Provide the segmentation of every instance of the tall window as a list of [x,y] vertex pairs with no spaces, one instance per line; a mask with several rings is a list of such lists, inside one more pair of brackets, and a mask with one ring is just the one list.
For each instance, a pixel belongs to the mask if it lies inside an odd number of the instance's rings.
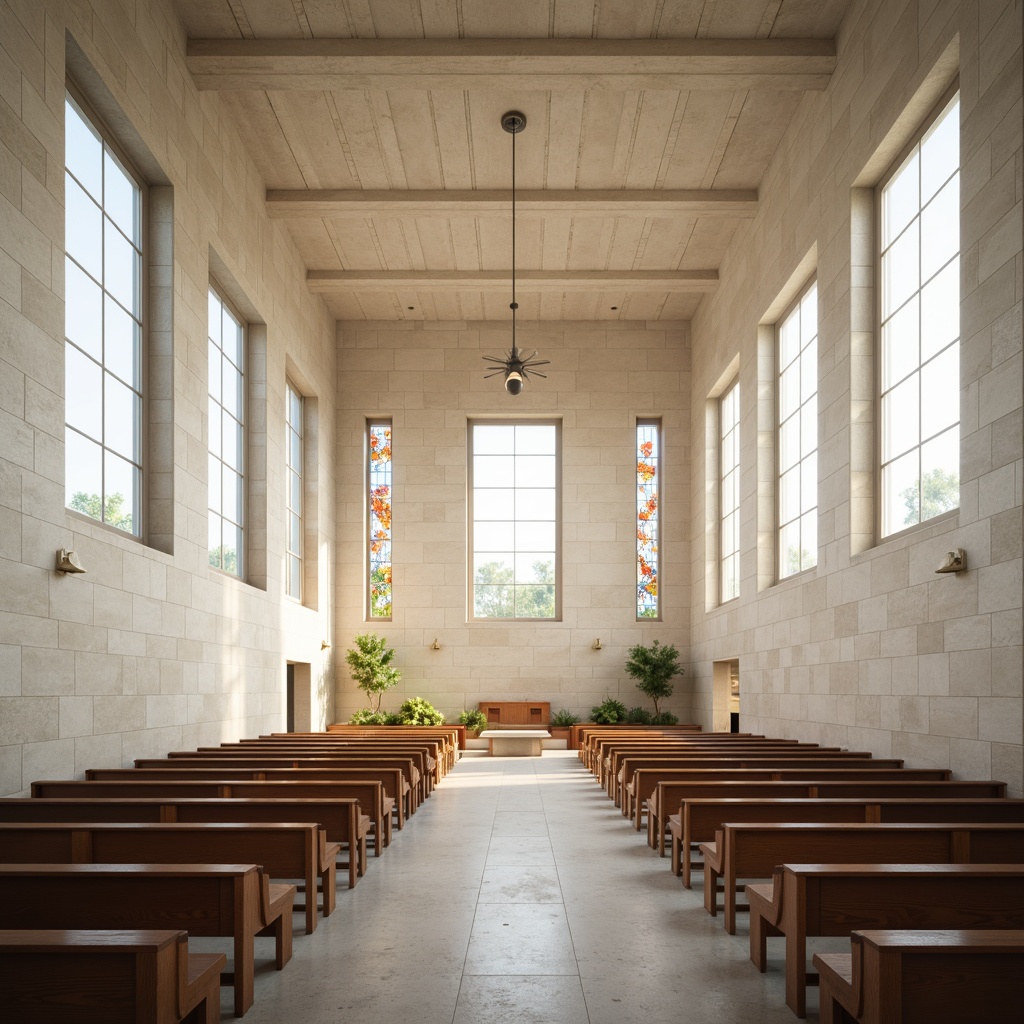
[[213,287],[208,293],[209,438],[209,564],[239,577],[244,576],[245,402],[245,332],[243,324]]
[[660,613],[659,598],[659,506],[661,435],[660,421],[647,420],[637,422],[637,490],[636,494],[637,536],[637,618],[658,618]]
[[779,526],[778,577],[783,578],[815,566],[817,562],[817,290],[815,281],[806,290],[777,328],[778,399],[778,522]]
[[303,399],[290,383],[286,381],[286,514],[287,526],[286,549],[286,595],[302,601],[303,465]]
[[554,619],[558,616],[559,430],[557,423],[499,423],[477,422],[470,424],[471,538],[471,615],[478,619]]
[[73,97],[65,96],[65,309],[66,507],[137,536],[141,534],[142,452],[142,189]]
[[882,188],[880,196],[881,282],[881,533],[885,537],[959,506],[959,297],[959,94],[943,108]]
[[738,382],[730,387],[720,399],[720,553],[721,603],[738,597],[740,588],[739,559],[740,526],[739,519],[739,480],[740,448],[739,443],[740,391]]
[[392,425],[388,420],[370,422],[367,427],[368,449],[368,484],[369,506],[368,514],[369,588],[369,618],[389,619],[392,615]]

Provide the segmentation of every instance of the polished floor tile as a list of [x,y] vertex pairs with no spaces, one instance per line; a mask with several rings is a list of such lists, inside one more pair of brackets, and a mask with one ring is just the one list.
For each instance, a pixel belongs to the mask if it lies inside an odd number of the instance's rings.
[[[703,910],[700,883],[687,892],[608,798],[572,752],[549,751],[541,758],[464,757],[351,891],[339,887],[336,912],[305,937],[298,914],[293,959],[281,973],[273,970],[269,940],[259,940],[256,1003],[244,1018],[248,1024],[614,1024],[791,1024],[795,1019],[784,1004],[784,977],[778,949],[770,948],[769,972],[762,976],[749,961],[746,920],[732,937]],[[223,1018],[231,1019],[230,989],[222,989]],[[816,1021],[816,990],[811,990],[809,1021]]]

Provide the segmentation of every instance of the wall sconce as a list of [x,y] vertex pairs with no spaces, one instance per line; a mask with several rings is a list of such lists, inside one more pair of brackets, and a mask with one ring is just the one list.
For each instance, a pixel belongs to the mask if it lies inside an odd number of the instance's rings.
[[593,650],[598,651],[603,649],[602,644],[600,638],[596,638],[593,642],[591,646]]
[[963,548],[958,548],[954,551],[950,551],[946,553],[941,564],[935,571],[937,573],[959,573],[967,570],[966,554]]
[[435,650],[440,650],[441,648],[438,638],[435,637],[432,644],[430,645],[430,649]]
[[327,641],[323,640],[321,644],[321,651],[328,650],[331,648],[331,644]]
[[64,549],[59,549],[56,554],[56,562],[55,571],[64,574],[85,574],[87,571],[81,563],[75,551]]

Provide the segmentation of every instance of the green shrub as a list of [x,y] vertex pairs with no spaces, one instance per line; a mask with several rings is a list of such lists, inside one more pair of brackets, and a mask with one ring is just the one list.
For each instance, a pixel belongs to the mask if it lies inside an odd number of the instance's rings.
[[651,717],[651,725],[674,725],[678,724],[678,717],[669,712],[660,712],[660,713]]
[[578,724],[580,720],[579,716],[566,709],[561,709],[552,714],[549,725],[559,727],[566,727]]
[[652,713],[648,710],[642,707],[637,706],[629,709],[624,720],[629,724],[644,725],[652,724]]
[[349,720],[350,724],[369,725],[385,725],[390,723],[387,722],[388,714],[381,711],[374,711],[368,707],[357,710]]
[[465,709],[458,715],[458,722],[466,727],[468,731],[478,732],[487,728],[487,719],[483,712],[477,709]]
[[611,697],[607,697],[601,704],[591,709],[591,715],[595,724],[611,725],[623,722],[626,718],[627,710],[623,703]]
[[444,723],[444,715],[436,710],[430,702],[420,697],[413,697],[406,700],[400,707],[399,712],[401,720],[400,724],[411,725],[439,725]]

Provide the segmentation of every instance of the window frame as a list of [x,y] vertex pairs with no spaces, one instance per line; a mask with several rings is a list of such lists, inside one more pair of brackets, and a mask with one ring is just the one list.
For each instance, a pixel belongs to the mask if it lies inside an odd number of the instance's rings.
[[[475,417],[467,421],[467,622],[477,624],[539,623],[562,622],[562,573],[562,502],[563,498],[562,465],[562,419],[558,417],[535,417],[497,418]],[[554,612],[551,617],[497,616],[475,616],[475,524],[474,429],[478,426],[497,426],[513,428],[517,426],[549,426],[554,429],[555,491],[555,516],[554,520],[555,538],[554,565]]]
[[[106,391],[101,387],[100,400],[101,439],[97,439],[70,424],[67,419],[67,402],[65,394],[64,425],[65,451],[65,513],[123,537],[145,544],[149,525],[147,511],[149,480],[149,389],[148,385],[149,363],[149,262],[151,258],[149,222],[150,185],[135,162],[119,142],[105,120],[72,80],[65,79],[65,104],[71,103],[81,117],[100,139],[104,154],[109,151],[121,170],[138,191],[138,245],[128,240],[138,254],[138,314],[128,313],[138,324],[137,383],[128,383],[108,368],[105,350],[106,296],[125,309],[106,286],[105,238],[102,232],[99,241],[100,259],[103,270],[103,280],[99,282],[102,306],[100,332],[104,353],[102,361],[94,358],[68,337],[66,311],[63,327],[65,351],[64,370],[67,374],[67,351],[69,346],[100,367],[101,377],[108,371],[138,396],[138,422],[134,424],[134,458],[126,459],[106,443]],[[72,508],[67,503],[67,431],[73,431],[101,448],[100,485],[101,517],[106,507],[106,452],[110,452],[137,468],[138,479],[132,509],[132,531],[127,530]],[[63,128],[65,152],[62,168],[64,179],[73,174],[68,165],[66,147],[67,127],[66,116]],[[97,281],[67,250],[65,241],[63,250],[65,262],[71,259],[91,281]],[[100,207],[101,229],[106,210],[105,201]],[[64,270],[64,294],[67,298],[67,274]],[[67,209],[65,201],[64,230],[67,231]],[[83,183],[79,183],[83,191],[88,191]]]
[[[782,575],[782,533],[785,526],[795,522],[799,525],[805,513],[801,511],[795,518],[783,524],[782,515],[783,488],[782,483],[782,373],[787,368],[782,366],[781,332],[788,319],[796,312],[812,289],[817,289],[817,274],[813,273],[774,324],[775,388],[775,426],[774,430],[775,476],[775,582],[787,581],[815,570],[818,563],[817,529],[815,530],[814,563],[791,573]],[[821,315],[817,315],[814,332],[815,354],[815,385],[813,395],[815,406],[814,448],[806,454],[802,448],[802,429],[800,437],[801,445],[797,462],[789,471],[795,468],[800,471],[800,493],[802,497],[803,472],[802,463],[813,454],[815,459],[815,503],[811,511],[817,516],[820,485],[818,470],[818,454],[820,450],[818,397],[820,392],[820,361],[817,357]],[[799,362],[802,375],[806,345],[801,344],[798,353],[787,366]],[[805,400],[799,397],[797,407],[787,420],[798,412],[802,414],[804,407],[811,398]],[[801,551],[803,549],[803,530],[800,526]],[[821,310],[816,295],[815,308]]]
[[[636,597],[636,622],[654,622],[663,621],[662,598],[662,576],[663,562],[661,551],[663,534],[662,525],[662,503],[664,491],[664,461],[663,456],[664,434],[662,417],[638,417],[635,423],[637,464],[636,519],[637,534],[636,549],[637,592]],[[640,611],[640,599],[643,554],[640,536],[640,507],[643,490],[640,478],[641,453],[639,435],[641,429],[646,427],[655,430],[656,442],[653,454],[655,472],[652,479],[656,481],[653,497],[655,504],[653,512],[653,547],[655,556],[653,560],[654,602],[654,612],[650,615],[642,615]]]
[[[883,224],[884,210],[883,193],[930,131],[955,100],[960,101],[960,83],[957,77],[918,125],[910,139],[892,161],[873,189],[874,245],[874,323],[875,339],[873,393],[874,414],[876,426],[874,444],[874,532],[877,545],[959,516],[959,502],[956,507],[889,533],[884,532],[885,516],[884,470],[885,432],[883,381],[884,346],[883,296]],[[962,469],[958,443],[962,440],[961,421],[958,413],[956,424],[958,432],[957,472]],[[962,153],[959,149],[960,124],[958,120],[958,160],[956,174],[963,175]],[[944,352],[954,344],[959,350],[963,342],[959,321],[957,340],[949,343],[940,351]],[[916,449],[919,454],[923,444],[920,434],[920,389],[919,385],[918,438]],[[916,368],[901,379],[906,380],[910,373],[921,373],[920,348]],[[962,263],[963,253],[961,236],[955,259]],[[950,260],[929,278],[929,284],[949,265]],[[918,285],[914,294],[919,298],[922,290],[919,271]],[[932,440],[953,427],[948,426],[927,440]],[[915,449],[909,449],[888,462],[894,462]],[[947,180],[930,199],[935,199],[951,178]],[[915,219],[919,219],[922,212],[919,198]],[[921,480],[919,455],[917,481],[919,489]],[[960,374],[957,379],[957,400],[960,396]],[[918,342],[921,337],[921,322],[919,309]],[[962,193],[958,189],[958,211]],[[920,260],[921,243],[919,235],[918,254]],[[942,352],[929,357],[929,363]],[[958,275],[958,288],[962,285]]]
[[[241,364],[238,368],[241,376],[240,394],[241,418],[237,417],[241,430],[238,474],[240,478],[239,500],[239,522],[235,524],[240,532],[240,542],[236,552],[237,572],[209,562],[209,546],[208,553],[208,565],[211,570],[246,583],[249,562],[247,549],[248,541],[249,437],[249,348],[250,324],[228,297],[225,291],[212,276],[207,289],[208,309],[210,293],[214,294],[238,325],[241,331]],[[214,456],[210,447],[210,423],[207,427],[207,459],[217,458],[222,471],[226,463],[222,455]],[[223,510],[223,476],[221,475],[220,510],[216,512],[222,523],[226,520]],[[227,411],[223,403],[223,380],[216,400],[221,412]],[[210,327],[207,323],[207,365],[209,365]],[[208,516],[215,511],[209,505],[210,483],[208,479]],[[212,398],[209,379],[207,385],[207,402]],[[222,526],[220,547],[223,553],[224,535]],[[222,337],[218,349],[224,358]],[[206,543],[209,545],[209,529]]]
[[[741,423],[740,382],[738,375],[723,390],[718,399],[718,414],[719,434],[718,441],[719,459],[718,488],[719,592],[719,604],[724,605],[740,598],[742,587],[739,563],[741,552],[738,528],[736,531],[737,539],[735,550],[725,554],[725,526],[728,515],[739,517],[743,499],[740,493],[740,478],[742,455],[739,444]],[[726,438],[724,410],[726,401],[734,392],[736,396],[736,411],[734,421],[729,431],[737,434],[737,455],[735,463],[726,472],[724,455]],[[736,473],[736,503],[734,509],[727,513],[724,508],[725,483],[728,473]],[[735,593],[726,597],[726,559],[736,560]]]
[[[286,477],[285,496],[285,513],[286,517],[284,590],[285,596],[301,604],[304,600],[305,585],[304,581],[305,569],[304,549],[305,515],[305,397],[287,376],[285,382],[285,473]],[[291,592],[291,561],[294,557],[298,562],[298,593]],[[298,479],[299,509],[293,509],[291,499],[292,492],[291,483],[293,473]],[[292,516],[298,518],[298,551],[291,550]],[[298,437],[298,466],[292,465],[292,434]],[[298,404],[298,428],[292,421],[292,398],[293,394]]]
[[[365,454],[364,497],[365,525],[363,533],[364,541],[365,621],[370,622],[392,622],[394,615],[393,544],[394,480],[393,476],[394,460],[393,456],[394,426],[392,417],[381,416],[366,418],[364,440]],[[372,535],[374,517],[372,511],[374,485],[372,477],[372,432],[375,427],[381,427],[391,431],[392,454],[388,461],[391,467],[388,474],[390,524],[386,540],[390,547],[389,565],[392,569],[390,611],[389,615],[373,615],[373,557],[372,546],[375,539]]]

